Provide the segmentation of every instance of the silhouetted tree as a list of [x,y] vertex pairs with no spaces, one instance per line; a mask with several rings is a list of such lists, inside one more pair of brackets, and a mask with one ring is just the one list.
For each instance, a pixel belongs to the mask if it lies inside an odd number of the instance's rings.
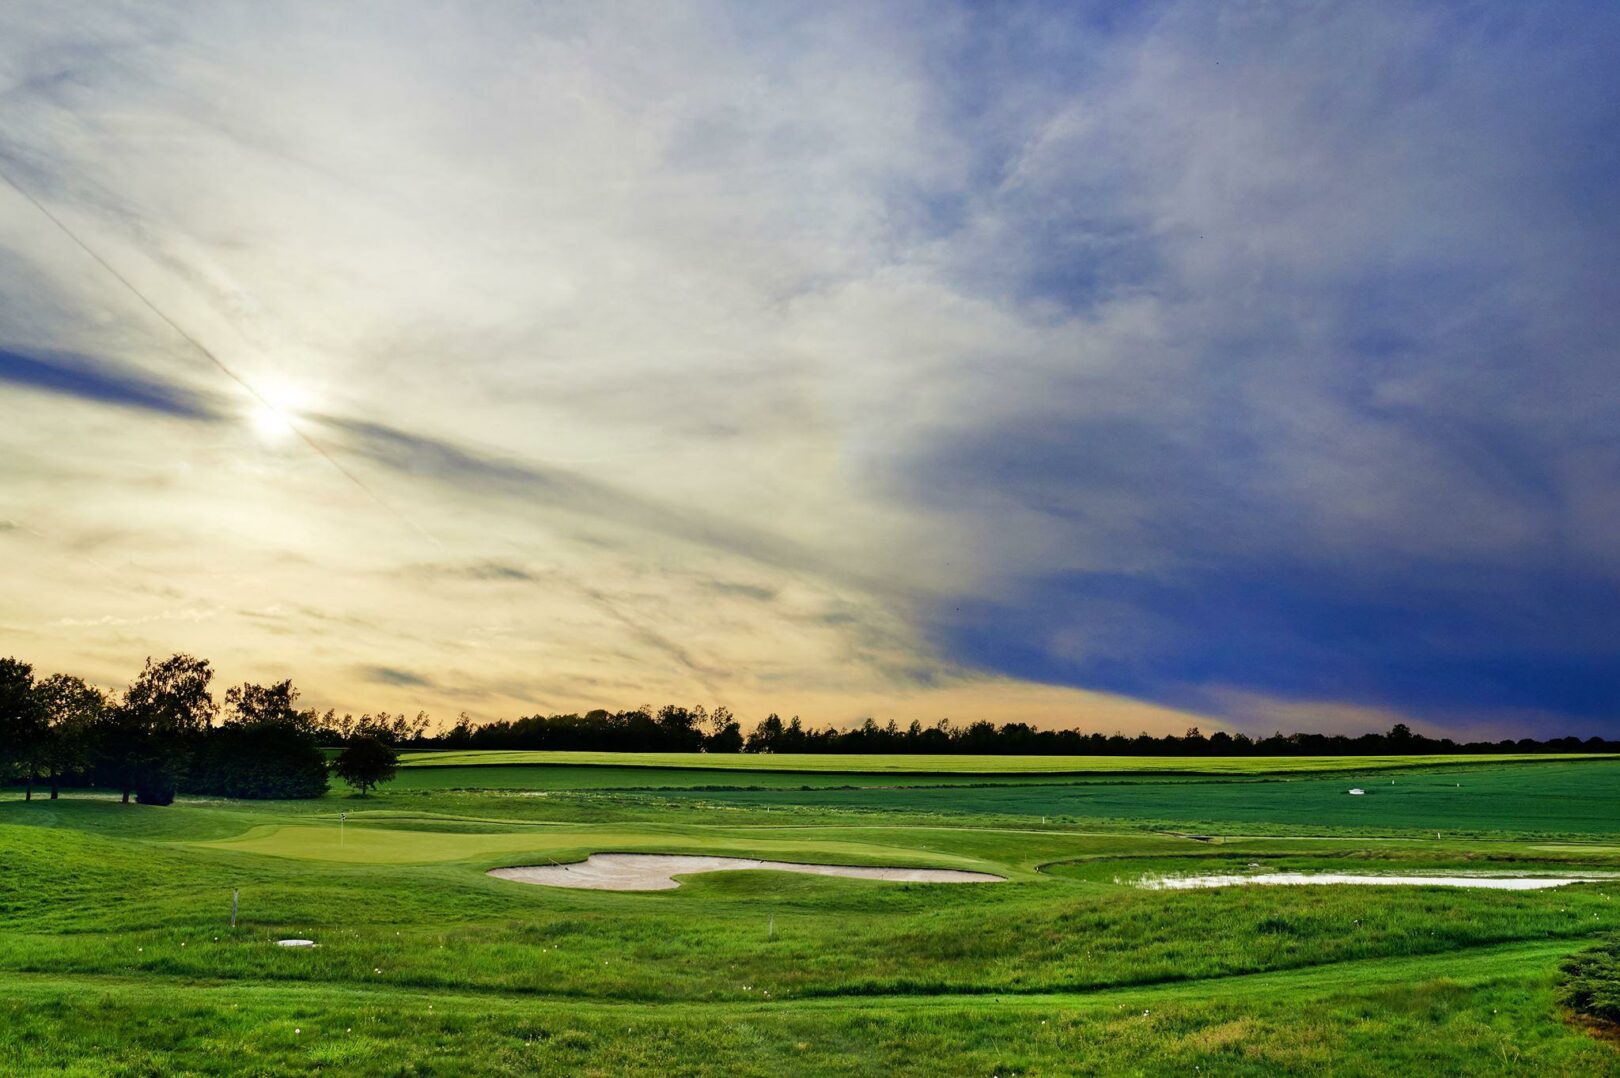
[[762,720],[748,736],[745,745],[745,751],[753,753],[768,753],[777,751],[784,729],[780,716],[772,712],[766,719]]
[[329,788],[326,763],[315,732],[316,713],[295,707],[299,694],[288,679],[268,686],[248,683],[227,690],[224,723],[205,732],[199,741],[185,784],[188,790],[240,798],[305,798],[322,796]]
[[41,762],[50,784],[50,798],[55,801],[66,776],[83,774],[93,760],[95,729],[108,707],[105,694],[79,677],[65,674],[54,674],[38,684],[37,691],[45,712],[46,734]]
[[97,733],[104,752],[117,777],[126,804],[132,791],[142,804],[171,804],[195,735],[207,727],[218,709],[208,689],[213,674],[208,662],[183,653],[155,663],[149,657],[141,673],[125,692],[123,700],[105,713]]
[[740,725],[728,708],[722,707],[716,708],[710,717],[710,731],[703,742],[706,751],[716,753],[739,753],[743,750],[744,741]]
[[402,714],[394,715],[384,711],[363,714],[357,718],[351,714],[337,715],[334,710],[328,710],[325,714],[313,717],[315,731],[324,744],[342,745],[359,736],[370,736],[394,746],[410,743],[421,744],[425,739],[433,721],[426,713],[419,711],[413,719]]
[[26,799],[31,799],[34,777],[38,770],[47,735],[44,708],[34,679],[32,665],[13,658],[0,659],[0,775],[22,775],[26,784]]
[[334,761],[332,768],[345,782],[364,796],[379,784],[391,780],[395,774],[397,755],[393,748],[374,736],[362,735],[353,739]]

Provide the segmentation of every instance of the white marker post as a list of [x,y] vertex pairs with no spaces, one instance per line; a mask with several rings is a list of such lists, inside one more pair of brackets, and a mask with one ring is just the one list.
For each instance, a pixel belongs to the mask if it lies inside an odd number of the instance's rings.
[[239,896],[239,889],[233,888],[231,907],[231,927],[234,931],[237,923],[238,904]]

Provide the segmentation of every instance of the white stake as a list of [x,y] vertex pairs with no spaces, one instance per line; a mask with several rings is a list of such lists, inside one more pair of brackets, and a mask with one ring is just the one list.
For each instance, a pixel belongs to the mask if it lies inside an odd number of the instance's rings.
[[234,929],[237,923],[239,889],[233,888],[231,907],[231,928]]

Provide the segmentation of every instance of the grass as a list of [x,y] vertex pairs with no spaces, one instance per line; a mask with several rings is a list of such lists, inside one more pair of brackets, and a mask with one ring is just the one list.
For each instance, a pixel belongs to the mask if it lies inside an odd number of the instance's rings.
[[[1158,823],[1167,827],[1188,823],[1215,829],[1250,828],[1256,825],[1286,825],[1385,833],[1443,830],[1487,834],[1508,825],[1516,832],[1594,836],[1614,833],[1620,796],[1620,763],[1546,762],[1536,764],[1478,765],[1465,770],[1428,769],[1397,773],[1358,771],[1329,775],[1297,775],[1265,781],[1190,781],[1173,787],[1173,798],[1162,783],[999,785],[947,788],[691,791],[669,790],[668,799],[697,798],[710,803],[749,807],[816,806],[884,812],[973,813],[1072,820],[1105,819]],[[1367,791],[1363,797],[1349,796],[1352,785]]]
[[[835,1074],[1462,1072],[1620,1073],[1620,1052],[1566,1021],[1557,999],[1561,962],[1611,936],[1620,924],[1620,881],[1537,892],[1317,887],[1149,892],[1128,885],[1145,872],[1225,872],[1257,862],[1270,870],[1620,872],[1619,762],[1541,762],[1395,774],[1412,799],[1369,793],[1377,836],[1338,816],[1349,776],[1187,777],[979,782],[977,777],[865,786],[852,776],[829,776],[847,787],[681,790],[656,768],[591,788],[576,767],[448,768],[491,775],[493,789],[392,787],[379,796],[271,803],[185,800],[170,808],[119,805],[103,795],[76,792],[59,801],[0,801],[0,1071],[27,1074],[278,1073]],[[575,860],[600,850],[745,854],[786,860],[972,868],[1006,876],[1005,884],[901,884],[751,871],[688,876],[677,890],[636,894],[550,889],[487,877],[490,866]],[[1421,834],[1431,816],[1460,797],[1459,828]],[[1220,844],[1184,837],[1200,819],[1228,817]],[[297,934],[320,942],[312,952],[277,948],[273,940]],[[1055,820],[1045,809],[1073,801],[1098,811]],[[231,891],[240,892],[240,924],[228,927]]]

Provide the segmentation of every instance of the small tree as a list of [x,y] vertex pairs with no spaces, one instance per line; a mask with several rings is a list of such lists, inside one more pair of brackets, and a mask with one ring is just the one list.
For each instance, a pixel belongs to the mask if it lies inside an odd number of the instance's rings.
[[390,746],[373,736],[362,735],[354,738],[333,762],[333,770],[350,786],[364,796],[379,784],[391,780],[395,774],[397,754]]
[[20,773],[26,779],[27,789],[26,799],[31,799],[33,781],[39,766],[39,757],[45,742],[45,715],[31,665],[12,658],[0,659],[0,779]]

